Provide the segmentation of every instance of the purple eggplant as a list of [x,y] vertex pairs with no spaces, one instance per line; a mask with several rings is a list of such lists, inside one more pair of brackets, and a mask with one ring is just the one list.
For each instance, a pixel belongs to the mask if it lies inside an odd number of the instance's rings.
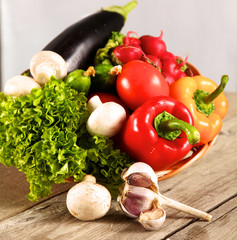
[[128,13],[137,5],[137,1],[134,0],[122,7],[118,6],[112,6],[104,9],[86,17],[72,25],[67,28],[62,32],[47,45],[42,49],[53,51],[57,53],[63,57],[67,64],[68,71],[69,73],[77,69],[87,69],[91,65],[93,65],[93,61],[97,50],[105,45],[111,35],[112,31],[120,31],[124,25]]

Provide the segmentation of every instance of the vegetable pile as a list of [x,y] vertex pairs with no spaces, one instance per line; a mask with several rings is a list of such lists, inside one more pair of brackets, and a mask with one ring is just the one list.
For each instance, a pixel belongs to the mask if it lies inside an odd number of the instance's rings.
[[[120,31],[126,20],[128,12],[136,6],[137,1],[132,1],[123,7],[109,7],[83,19],[65,30],[49,43],[44,49],[33,56],[30,62],[28,71],[24,75],[12,77],[5,84],[4,93],[0,93],[0,162],[7,166],[13,166],[24,172],[30,185],[29,200],[35,201],[42,197],[47,197],[51,192],[52,184],[61,183],[72,177],[75,182],[81,181],[85,175],[93,175],[98,183],[107,187],[113,197],[117,196],[124,181],[121,177],[122,172],[136,162],[144,162],[155,171],[165,170],[183,159],[191,149],[207,143],[215,138],[221,130],[222,120],[227,113],[228,103],[223,92],[229,76],[223,75],[220,86],[213,81],[203,76],[195,76],[187,61],[167,50],[162,31],[159,37],[145,35],[140,37],[131,30],[125,35]],[[70,207],[78,209],[73,200]]]

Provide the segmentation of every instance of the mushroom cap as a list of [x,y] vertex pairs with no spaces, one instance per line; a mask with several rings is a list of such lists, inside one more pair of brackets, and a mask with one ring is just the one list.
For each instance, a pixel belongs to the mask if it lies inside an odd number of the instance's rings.
[[18,97],[25,95],[30,94],[32,89],[35,88],[41,88],[41,86],[32,78],[27,76],[19,75],[20,76],[15,76],[7,80],[6,84],[5,82],[4,90],[3,90],[6,95]]
[[100,135],[104,136],[111,137],[115,136],[121,129],[123,125],[126,120],[126,112],[124,108],[120,105],[114,102],[106,102],[97,107],[91,114],[87,122],[87,128],[88,132],[92,135]]
[[33,77],[38,83],[43,84],[47,83],[50,79],[52,75],[59,79],[64,79],[67,75],[67,65],[65,61],[60,55],[55,52],[46,50],[44,50],[35,54],[32,58],[30,62],[30,71]]
[[109,191],[103,186],[92,182],[84,181],[77,184],[71,188],[68,192],[66,202],[67,207],[70,213],[75,217],[81,220],[88,221],[97,219],[103,217],[109,211],[111,204],[111,196]]

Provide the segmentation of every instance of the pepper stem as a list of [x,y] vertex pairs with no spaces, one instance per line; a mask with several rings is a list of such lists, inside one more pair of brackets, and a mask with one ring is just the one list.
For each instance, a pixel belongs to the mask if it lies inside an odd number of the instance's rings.
[[215,110],[215,108],[213,100],[218,97],[219,94],[222,93],[228,81],[228,77],[227,75],[223,75],[221,79],[221,82],[219,86],[211,93],[198,89],[194,92],[193,98],[195,101],[197,110],[202,113],[206,116],[209,117]]
[[154,119],[154,126],[159,136],[169,140],[173,140],[177,138],[180,135],[181,131],[184,131],[187,137],[188,142],[192,145],[197,144],[200,140],[200,134],[196,128],[190,124],[173,116],[165,111],[160,114]]
[[221,83],[220,84],[213,92],[208,95],[204,97],[203,98],[204,103],[208,104],[210,103],[220,95],[218,94],[221,94],[226,86],[227,83],[229,79],[228,75],[223,75],[221,79]]
[[112,6],[105,8],[102,9],[106,11],[116,12],[123,16],[125,20],[126,21],[128,13],[135,7],[137,6],[137,1],[135,0],[132,1],[123,6]]
[[175,131],[180,130],[184,131],[187,137],[188,141],[192,146],[200,141],[200,135],[198,131],[195,127],[190,124],[189,124],[186,122],[176,118],[160,122],[159,128],[164,132],[171,132]]

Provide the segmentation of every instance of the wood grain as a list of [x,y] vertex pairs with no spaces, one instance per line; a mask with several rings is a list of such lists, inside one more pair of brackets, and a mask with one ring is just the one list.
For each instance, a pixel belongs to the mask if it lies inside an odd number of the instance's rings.
[[224,121],[223,128],[214,145],[211,149],[204,157],[176,176],[159,183],[161,193],[166,196],[204,211],[208,211],[214,218],[209,222],[199,220],[195,219],[188,215],[166,207],[167,218],[162,228],[158,231],[146,231],[136,220],[128,218],[124,215],[118,207],[116,201],[113,202],[110,212],[103,218],[92,222],[84,222],[76,219],[68,212],[65,203],[67,190],[74,184],[61,184],[54,187],[53,194],[48,198],[36,203],[29,202],[25,197],[28,192],[28,185],[23,174],[16,171],[16,169],[0,166],[0,239],[55,239],[59,240],[64,239],[104,239],[134,239],[138,240],[143,239],[165,239],[169,238],[173,240],[180,239],[225,239],[230,240],[237,239],[237,231],[236,227],[237,217],[237,159],[236,155],[237,151],[237,93],[228,93],[227,96],[229,103],[229,111]]

